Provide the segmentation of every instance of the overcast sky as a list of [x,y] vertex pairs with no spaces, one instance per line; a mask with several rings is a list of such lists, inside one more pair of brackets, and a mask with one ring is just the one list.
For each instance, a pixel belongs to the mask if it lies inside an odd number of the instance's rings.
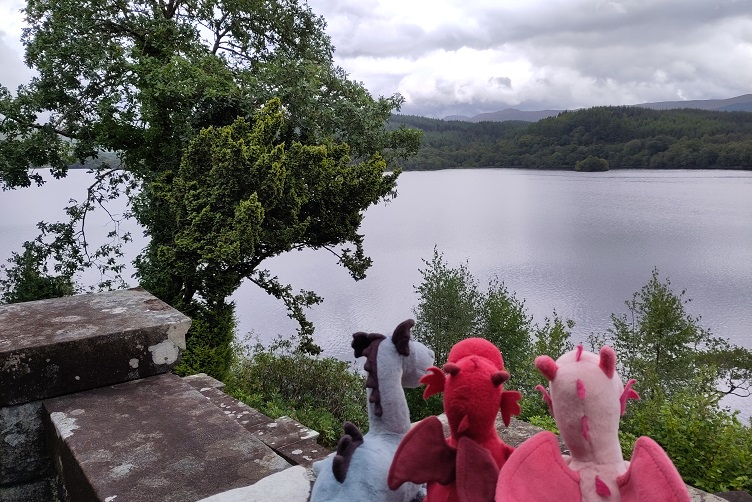
[[[402,94],[407,100],[401,112],[441,118],[451,114],[472,115],[511,107],[525,110],[564,109],[670,100],[727,98],[752,92],[752,0],[417,0],[309,0],[309,6],[328,21],[328,32],[336,48],[335,59],[355,80],[362,82],[375,95]],[[13,88],[31,75],[22,62],[20,0],[0,1],[0,83]]]

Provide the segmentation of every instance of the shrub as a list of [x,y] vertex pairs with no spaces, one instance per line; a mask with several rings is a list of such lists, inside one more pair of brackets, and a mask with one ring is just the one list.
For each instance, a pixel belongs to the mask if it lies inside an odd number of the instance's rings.
[[270,417],[289,416],[320,433],[319,443],[330,448],[334,447],[342,434],[342,426],[345,421],[352,421],[365,433],[369,426],[365,402],[365,381],[362,375],[352,370],[347,362],[328,357],[323,358],[292,350],[293,344],[292,340],[278,340],[268,347],[257,344],[249,349],[235,348],[233,361],[226,381],[228,393]]
[[188,375],[203,372],[219,380],[225,381],[231,363],[233,350],[232,346],[236,324],[233,305],[223,303],[214,307],[209,307],[193,301],[188,308],[179,308],[192,318],[192,323],[186,338],[187,347],[174,371],[178,375]]
[[609,164],[607,160],[599,157],[589,156],[585,159],[580,161],[575,162],[575,171],[592,172],[609,171]]

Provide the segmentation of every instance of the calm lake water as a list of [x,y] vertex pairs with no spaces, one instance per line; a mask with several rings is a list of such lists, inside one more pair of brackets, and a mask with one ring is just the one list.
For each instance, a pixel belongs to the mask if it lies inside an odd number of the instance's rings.
[[[421,280],[422,259],[430,259],[435,245],[452,266],[465,262],[482,287],[494,276],[505,283],[524,303],[539,324],[555,310],[561,316],[575,321],[574,342],[584,341],[590,333],[603,333],[611,325],[610,314],[626,312],[624,303],[649,280],[655,266],[662,278],[669,277],[677,292],[686,289],[690,314],[702,317],[701,325],[739,345],[752,348],[752,171],[657,171],[625,170],[596,173],[550,172],[505,169],[475,169],[402,173],[396,200],[369,209],[364,222],[365,249],[375,262],[366,279],[356,283],[326,250],[293,252],[268,261],[265,266],[296,289],[313,289],[326,298],[323,304],[310,310],[310,318],[316,326],[316,340],[329,355],[353,361],[349,344],[354,330],[390,332],[397,323],[412,316],[417,300],[414,288]],[[0,260],[35,234],[34,223],[40,219],[55,219],[69,197],[83,197],[87,175],[74,171],[70,179],[52,182],[43,188],[0,193]],[[287,336],[296,328],[281,304],[247,283],[234,294],[241,338],[251,332],[264,342],[279,334]],[[752,399],[728,401],[748,417],[752,409]],[[127,248],[135,255],[143,241]],[[106,227],[100,219],[94,226]]]

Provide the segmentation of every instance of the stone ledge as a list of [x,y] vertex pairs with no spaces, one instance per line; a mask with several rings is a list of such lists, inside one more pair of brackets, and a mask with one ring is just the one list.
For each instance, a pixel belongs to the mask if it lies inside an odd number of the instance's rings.
[[310,466],[313,462],[322,459],[332,452],[317,443],[316,439],[320,434],[316,431],[308,428],[289,417],[281,417],[277,419],[272,419],[221,391],[220,388],[221,382],[205,375],[200,374],[183,378],[223,412],[228,418],[232,418],[290,463],[294,465]]
[[254,483],[273,473],[291,467],[288,463],[204,398],[199,392],[175,375],[166,374],[44,401],[48,431],[56,465],[72,501],[82,500],[173,501],[194,501],[220,492]]
[[185,335],[190,325],[190,319],[141,288],[103,293],[73,296],[55,299],[0,306],[0,382],[0,406],[14,405],[77,392],[168,372],[177,361],[180,353],[185,347]]

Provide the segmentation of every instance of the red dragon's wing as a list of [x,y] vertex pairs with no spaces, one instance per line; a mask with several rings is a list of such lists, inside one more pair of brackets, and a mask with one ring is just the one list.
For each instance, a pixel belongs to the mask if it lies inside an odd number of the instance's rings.
[[563,460],[559,445],[555,435],[549,432],[541,432],[521,444],[508,459],[501,469],[496,489],[496,502],[581,502],[581,493],[579,485],[580,477],[578,473],[570,469]]
[[455,479],[455,464],[457,452],[455,448],[448,445],[444,437],[442,422],[433,415],[422,420],[409,431],[401,441],[395,453],[388,475],[388,486],[394,491],[407,481],[419,484],[430,482],[436,482],[446,485]]
[[660,445],[650,438],[644,436],[637,439],[628,471],[617,479],[622,502],[690,502],[691,498],[681,477],[670,459]]
[[490,451],[467,437],[461,437],[458,442],[457,447],[456,472],[456,483],[458,495],[460,502],[494,502],[495,490],[499,472],[496,462]]

